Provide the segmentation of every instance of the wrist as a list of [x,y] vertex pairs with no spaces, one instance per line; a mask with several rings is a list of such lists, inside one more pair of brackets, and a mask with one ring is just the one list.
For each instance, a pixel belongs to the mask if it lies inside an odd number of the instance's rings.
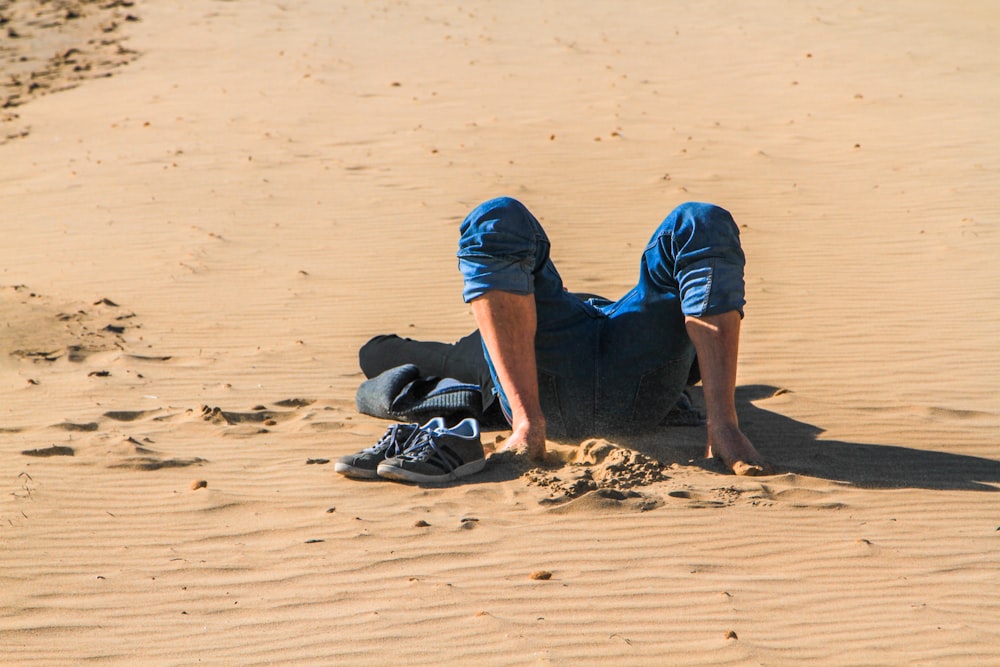
[[539,411],[535,412],[515,411],[513,415],[513,422],[512,426],[516,429],[520,427],[529,427],[533,429],[541,428],[545,429],[545,419],[544,414]]

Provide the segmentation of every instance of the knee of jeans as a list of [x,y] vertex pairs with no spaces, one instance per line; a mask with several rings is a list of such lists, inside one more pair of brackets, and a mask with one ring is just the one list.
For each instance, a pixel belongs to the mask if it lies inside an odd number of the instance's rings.
[[681,297],[682,309],[685,314],[696,316],[720,307],[743,307],[743,268],[746,260],[740,244],[738,228],[729,212],[713,204],[690,202],[678,206],[663,222],[652,238],[643,256],[644,268],[652,284],[664,289],[676,289]]
[[738,239],[738,229],[732,216],[728,211],[714,204],[697,202],[687,202],[676,207],[664,221],[664,225],[669,233],[677,238],[689,238],[699,236],[709,236],[716,242],[727,240]]
[[654,263],[665,262],[672,265],[673,273],[690,264],[712,258],[724,258],[730,262],[741,266],[745,261],[740,242],[739,230],[730,213],[721,207],[711,204],[689,202],[676,207],[655,232],[647,248],[646,259]]
[[523,204],[510,197],[502,197],[482,203],[463,221],[457,255],[464,282],[463,299],[467,302],[491,290],[499,290],[523,294],[532,293],[534,289],[534,274],[548,258],[548,242],[538,222]]
[[525,206],[516,199],[504,196],[489,200],[476,207],[463,221],[460,227],[459,256],[468,255],[516,256],[534,253],[540,231],[540,226]]

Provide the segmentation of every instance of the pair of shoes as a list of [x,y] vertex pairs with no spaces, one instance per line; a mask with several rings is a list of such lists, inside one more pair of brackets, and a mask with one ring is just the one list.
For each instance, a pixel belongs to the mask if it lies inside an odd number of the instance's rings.
[[421,483],[437,483],[451,481],[476,473],[485,468],[485,454],[481,443],[479,425],[475,419],[468,418],[449,430],[441,418],[435,418],[421,426],[414,424],[397,424],[390,427],[376,445],[355,454],[342,457],[335,466],[335,471],[347,476],[371,479],[381,477],[394,480]]
[[376,467],[378,476],[392,480],[422,483],[435,483],[451,481],[479,472],[485,467],[485,454],[480,438],[479,423],[473,418],[467,418],[452,428],[422,426],[408,443],[406,449],[400,454],[387,458]]
[[[357,453],[341,457],[335,465],[335,472],[349,477],[363,479],[378,479],[377,465],[387,458],[400,454],[406,449],[409,442],[421,427],[416,423],[401,423],[390,426],[376,444]],[[437,418],[424,425],[431,428],[444,428],[444,419]]]

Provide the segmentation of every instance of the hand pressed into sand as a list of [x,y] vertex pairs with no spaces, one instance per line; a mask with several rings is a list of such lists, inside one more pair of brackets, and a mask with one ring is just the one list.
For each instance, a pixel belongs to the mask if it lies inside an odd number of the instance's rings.
[[544,418],[540,424],[536,421],[523,421],[515,427],[511,436],[505,440],[502,446],[496,451],[501,452],[511,452],[526,456],[530,459],[537,461],[544,461],[546,454],[546,446]]
[[758,476],[771,474],[771,468],[753,446],[749,440],[735,424],[724,424],[717,426],[709,423],[706,450],[706,458],[718,458],[737,475],[748,476]]
[[741,316],[736,310],[715,315],[685,318],[686,329],[696,349],[703,385],[708,424],[706,456],[717,458],[737,475],[755,476],[769,474],[770,470],[763,457],[740,430],[735,405],[735,390]]

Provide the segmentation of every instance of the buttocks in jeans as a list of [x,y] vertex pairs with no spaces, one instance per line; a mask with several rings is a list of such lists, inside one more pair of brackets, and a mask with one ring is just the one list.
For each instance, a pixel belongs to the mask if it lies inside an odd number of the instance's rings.
[[[738,229],[728,211],[710,204],[690,203],[677,207],[659,226],[642,254],[638,284],[616,302],[598,305],[581,299],[564,289],[563,282],[549,256],[550,243],[538,220],[518,201],[504,196],[481,204],[463,221],[457,257],[464,281],[463,298],[468,302],[492,290],[534,295],[537,313],[536,352],[541,407],[545,415],[549,438],[573,438],[641,432],[659,425],[683,390],[695,352],[685,329],[685,316],[703,316],[738,310],[741,314],[744,303],[743,258]],[[488,351],[484,351],[504,412],[510,417],[509,406]]]

